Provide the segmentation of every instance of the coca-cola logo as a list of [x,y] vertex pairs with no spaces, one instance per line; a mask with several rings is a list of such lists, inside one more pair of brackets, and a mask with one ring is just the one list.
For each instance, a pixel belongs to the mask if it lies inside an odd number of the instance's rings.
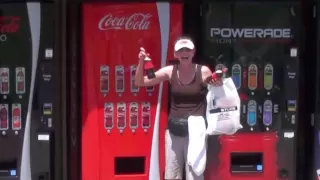
[[18,32],[18,31],[20,27],[20,17],[18,16],[0,16],[0,42],[5,42],[7,39],[7,34],[10,33],[14,33]]
[[98,28],[101,30],[118,29],[118,30],[122,29],[127,30],[148,30],[150,26],[150,19],[152,16],[151,14],[147,13],[146,14],[142,13],[134,13],[134,14],[127,16],[115,16],[111,14],[108,14],[101,18],[98,25]]

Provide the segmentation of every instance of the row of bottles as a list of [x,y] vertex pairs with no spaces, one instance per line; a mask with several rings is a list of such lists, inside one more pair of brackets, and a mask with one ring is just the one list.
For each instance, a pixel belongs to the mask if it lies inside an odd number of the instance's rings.
[[[130,81],[130,91],[135,97],[140,90],[140,88],[134,85],[134,78],[136,70],[136,66],[134,65],[129,66],[127,71],[123,65],[117,65],[114,67],[115,73],[114,71],[114,76],[110,76],[110,72],[111,68],[109,66],[105,65],[101,65],[100,68],[100,92],[106,96],[110,91],[110,85],[111,77],[114,77],[115,82],[114,89],[116,93],[120,96],[124,93],[125,93],[126,76],[126,72],[130,71],[129,79]],[[151,96],[154,91],[154,86],[150,86],[145,88],[147,93]]]
[[[108,102],[104,104],[104,126],[108,133],[110,133],[113,128],[114,128],[118,129],[121,134],[126,127],[127,129],[127,118],[128,120],[129,126],[128,126],[131,130],[133,132],[137,132],[136,131],[139,127],[139,122],[141,122],[141,126],[144,130],[146,133],[151,124],[151,103],[149,102],[140,102],[142,103],[135,102],[131,102],[127,103],[123,102],[114,103],[110,102]],[[114,126],[115,122],[116,120],[116,126],[115,124]]]
[[5,131],[10,129],[10,115],[11,117],[11,129],[16,131],[21,129],[22,124],[21,121],[21,116],[22,118],[21,111],[21,104],[17,103],[13,103],[15,104],[11,104],[11,112],[9,109],[9,104],[0,104],[0,130],[4,136],[6,134]]
[[[237,89],[243,91],[243,90],[250,91],[250,94],[253,95],[255,94],[255,91],[262,90],[266,91],[267,93],[265,94],[270,95],[274,86],[274,68],[272,64],[268,62],[264,62],[261,58],[258,57],[254,59],[250,60],[246,57],[240,57],[238,61],[234,62],[231,66],[231,75]],[[224,66],[228,66],[227,64],[219,63],[216,65],[216,69],[220,69]]]
[[[10,69],[5,67],[1,67],[3,68],[0,68],[0,76],[1,74],[0,81],[0,94],[4,95],[4,99],[6,99],[6,95],[9,95],[10,93]],[[25,89],[25,80],[26,82],[25,75],[25,68],[23,67],[16,67],[15,70],[15,93],[20,95],[25,94],[26,90]]]
[[[244,57],[240,57],[238,61],[236,61],[229,66],[231,70],[229,71],[241,98],[241,119],[243,123],[245,122],[251,132],[252,131],[257,130],[268,131],[272,129],[274,119],[274,115],[278,114],[279,108],[279,102],[274,98],[276,86],[274,82],[275,69],[273,65],[267,61],[263,61],[260,57],[252,58]],[[228,65],[218,62],[215,69],[220,69],[224,67],[228,67]]]

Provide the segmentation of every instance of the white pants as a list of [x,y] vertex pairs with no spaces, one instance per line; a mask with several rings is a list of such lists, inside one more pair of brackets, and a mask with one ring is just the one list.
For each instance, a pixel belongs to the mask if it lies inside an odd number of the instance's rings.
[[187,165],[186,160],[187,162],[187,155],[189,138],[188,136],[184,137],[180,137],[172,135],[168,130],[166,130],[165,137],[165,152],[166,158],[165,175],[165,179],[168,180],[178,179],[182,179],[183,175],[183,170],[185,166],[186,174],[186,179],[189,180],[204,180],[203,176],[198,176],[193,173],[191,167]]

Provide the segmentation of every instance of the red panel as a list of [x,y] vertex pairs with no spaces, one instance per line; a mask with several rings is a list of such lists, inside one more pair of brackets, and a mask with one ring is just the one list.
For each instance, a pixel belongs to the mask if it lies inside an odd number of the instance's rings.
[[[207,174],[208,172],[207,180],[214,180],[218,179],[229,180],[273,180],[277,179],[277,155],[276,146],[278,139],[276,133],[255,133],[257,134],[249,133],[241,133],[231,136],[226,136],[224,135],[219,137],[221,148],[219,158],[220,163],[219,165],[218,172],[211,171],[209,166]],[[230,154],[233,152],[263,152],[263,165],[264,169],[262,173],[252,174],[253,173],[233,174],[230,173],[230,161],[231,163]]]
[[[155,173],[149,173],[149,171],[158,172],[162,177],[164,169],[164,133],[167,122],[168,99],[167,84],[163,86],[157,85],[151,93],[147,92],[146,88],[140,88],[137,93],[132,92],[131,85],[131,67],[137,64],[137,57],[140,47],[144,47],[150,54],[156,69],[166,64],[166,59],[173,59],[173,41],[181,34],[182,18],[182,8],[181,4],[157,3],[128,3],[122,4],[109,3],[93,4],[84,4],[83,10],[82,89],[82,180],[103,180],[116,179],[145,180],[152,179]],[[114,157],[137,157],[142,156],[146,158],[145,172],[140,174],[115,175]],[[150,116],[151,123],[149,128],[142,128],[143,102],[150,102]],[[138,117],[138,129],[130,128],[130,118],[135,115]],[[132,102],[137,103],[139,110],[136,114],[130,114],[129,107]],[[126,123],[122,130],[117,127],[117,120],[121,120],[123,116]],[[116,66],[121,66],[123,72],[116,75]],[[118,104],[125,107],[123,112],[118,111],[117,106]],[[124,84],[124,92],[116,92],[118,88],[122,88],[122,80]],[[114,125],[108,130],[109,125]],[[136,164],[130,164],[133,168]],[[147,111],[144,117],[148,115]],[[105,126],[107,121],[107,129]]]

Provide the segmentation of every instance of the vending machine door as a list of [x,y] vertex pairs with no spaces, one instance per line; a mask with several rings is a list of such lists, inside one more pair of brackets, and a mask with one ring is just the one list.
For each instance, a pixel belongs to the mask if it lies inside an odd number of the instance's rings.
[[272,1],[255,2],[241,1],[215,1],[211,2],[207,1],[203,7],[204,41],[204,54],[208,63],[217,69],[226,67],[236,86],[241,99],[241,121],[244,128],[233,136],[212,137],[209,141],[208,169],[207,180],[220,180],[224,179],[233,180],[247,180],[252,179],[256,180],[295,179],[295,167],[296,149],[295,145],[296,131],[296,126],[298,119],[299,71],[301,31],[300,18],[300,3],[290,2],[285,3]]
[[53,126],[54,128],[53,113],[54,99],[56,83],[53,55],[53,7],[51,3],[29,2],[15,3],[0,4],[0,27],[1,31],[0,38],[0,103],[0,179],[14,179],[25,180],[38,179],[49,180],[54,178],[53,170],[54,162],[54,145]]
[[[82,42],[82,137],[81,155],[82,159],[82,180],[112,179],[117,180],[144,180],[163,179],[164,169],[164,135],[168,113],[168,89],[166,83],[149,87],[138,87],[133,83],[138,61],[138,54],[142,46],[149,54],[155,71],[167,64],[167,59],[173,59],[173,43],[181,35],[182,19],[182,5],[178,3],[161,2],[139,3],[132,3],[87,3],[83,5]],[[144,69],[152,69],[150,65]]]

